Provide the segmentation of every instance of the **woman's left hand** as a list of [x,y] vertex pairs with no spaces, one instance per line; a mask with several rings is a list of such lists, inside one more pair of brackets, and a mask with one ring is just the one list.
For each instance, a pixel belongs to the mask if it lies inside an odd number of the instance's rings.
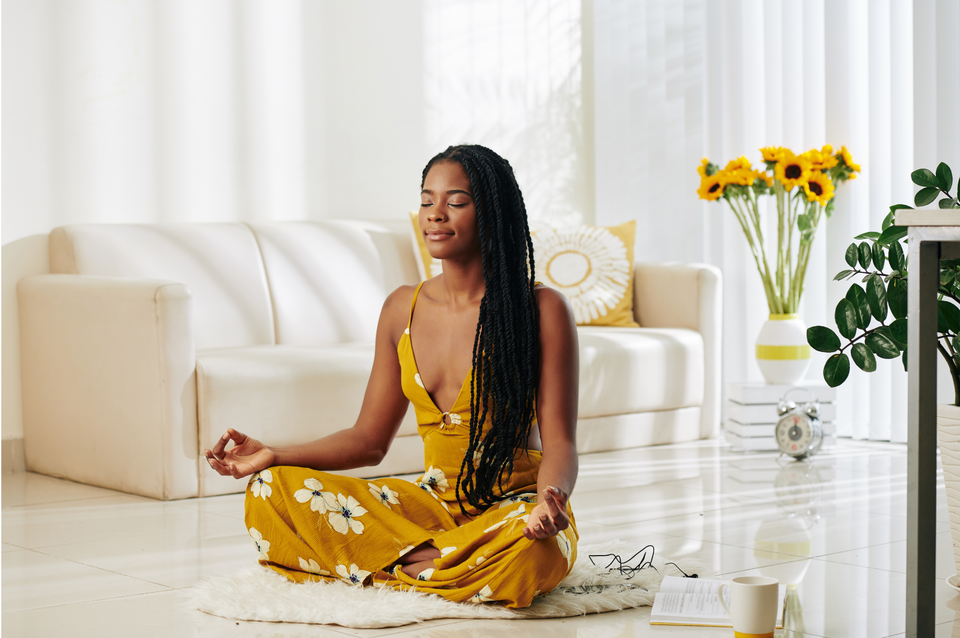
[[543,539],[554,536],[561,531],[569,527],[569,518],[566,510],[568,495],[556,487],[547,487],[542,491],[537,504],[531,512],[526,526],[523,530],[524,536],[530,540]]

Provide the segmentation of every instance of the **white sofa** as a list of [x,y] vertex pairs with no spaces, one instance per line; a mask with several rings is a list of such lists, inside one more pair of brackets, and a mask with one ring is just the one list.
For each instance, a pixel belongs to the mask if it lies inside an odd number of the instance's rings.
[[[354,424],[373,360],[373,340],[381,303],[394,287],[419,280],[407,224],[348,221],[306,222],[63,226],[49,233],[51,274],[22,279],[18,286],[20,320],[25,458],[28,470],[161,499],[174,499],[242,491],[246,483],[214,474],[198,453],[230,426],[279,446],[312,439]],[[641,328],[580,328],[580,388],[578,450],[588,452],[715,437],[719,422],[721,296],[719,271],[706,265],[637,264],[634,313]],[[422,447],[411,408],[389,453],[379,466],[354,471],[358,477],[423,471]]]

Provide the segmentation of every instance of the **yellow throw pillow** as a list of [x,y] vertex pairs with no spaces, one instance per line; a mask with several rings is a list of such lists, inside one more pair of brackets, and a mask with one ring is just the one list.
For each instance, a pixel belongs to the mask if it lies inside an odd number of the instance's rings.
[[421,280],[432,278],[442,272],[442,264],[441,260],[433,259],[427,250],[424,237],[419,225],[418,216],[418,212],[411,212],[410,217],[412,225],[413,237],[413,247],[416,258],[417,266]]
[[633,315],[635,220],[617,226],[609,227],[588,226],[571,229],[552,229],[540,230],[532,234],[537,279],[563,292],[571,303],[577,325],[638,327]]

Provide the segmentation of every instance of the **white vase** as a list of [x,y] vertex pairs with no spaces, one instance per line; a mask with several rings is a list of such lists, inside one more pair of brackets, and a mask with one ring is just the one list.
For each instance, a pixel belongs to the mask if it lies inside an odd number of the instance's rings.
[[810,363],[811,349],[807,342],[805,325],[796,314],[771,314],[760,330],[756,343],[756,359],[767,384],[784,385],[795,385],[803,380]]
[[939,447],[944,476],[954,557],[957,573],[960,573],[960,406],[950,405],[937,405],[937,419]]

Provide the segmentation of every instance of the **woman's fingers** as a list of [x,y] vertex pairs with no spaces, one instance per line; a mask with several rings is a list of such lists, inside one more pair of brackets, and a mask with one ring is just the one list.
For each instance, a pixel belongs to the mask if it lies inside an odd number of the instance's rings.
[[231,474],[229,467],[224,463],[214,457],[212,453],[206,456],[209,465],[216,471],[221,475],[230,476]]

